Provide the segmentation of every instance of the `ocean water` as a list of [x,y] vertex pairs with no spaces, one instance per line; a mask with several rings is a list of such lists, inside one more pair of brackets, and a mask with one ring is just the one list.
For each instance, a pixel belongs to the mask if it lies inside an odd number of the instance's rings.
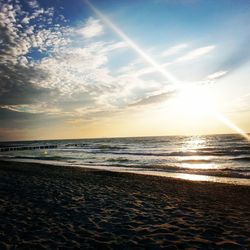
[[154,137],[114,138],[90,139],[68,140],[33,141],[21,142],[4,142],[0,143],[0,149],[11,147],[53,145],[57,148],[26,150],[20,150],[0,152],[0,158],[18,161],[26,161],[48,163],[52,164],[96,168],[114,171],[127,172],[168,176],[197,180],[207,180],[227,182],[242,182],[250,184],[250,142],[239,135],[210,135],[208,136],[176,136]]

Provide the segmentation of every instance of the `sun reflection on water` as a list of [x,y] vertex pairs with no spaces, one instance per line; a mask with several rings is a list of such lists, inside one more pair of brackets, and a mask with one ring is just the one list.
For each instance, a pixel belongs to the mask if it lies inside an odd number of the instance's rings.
[[177,173],[176,176],[176,178],[185,179],[185,180],[198,181],[211,181],[212,177],[211,176],[199,175],[193,174]]
[[181,166],[181,168],[194,169],[216,169],[218,168],[215,164],[211,163],[182,163]]
[[180,167],[181,168],[194,169],[213,169],[217,168],[216,164],[212,161],[212,157],[203,155],[199,155],[200,151],[207,146],[208,142],[206,138],[203,136],[191,136],[193,137],[188,137],[183,143],[182,148],[181,146],[181,151],[188,154],[190,153],[190,156],[183,156],[180,161],[181,162]]
[[197,151],[198,149],[206,146],[207,142],[206,138],[203,136],[191,136],[189,137],[188,137],[182,146],[182,151],[188,151],[192,150],[193,151]]

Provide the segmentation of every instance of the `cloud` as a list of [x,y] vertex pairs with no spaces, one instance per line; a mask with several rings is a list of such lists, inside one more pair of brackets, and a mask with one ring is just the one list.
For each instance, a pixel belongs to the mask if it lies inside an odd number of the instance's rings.
[[229,72],[227,71],[220,71],[216,72],[207,76],[208,79],[210,80],[214,80],[220,78],[224,76]]
[[214,83],[218,80],[224,77],[229,74],[229,71],[218,71],[216,72],[211,74],[207,76],[206,77],[205,79],[200,81],[201,84],[210,84]]
[[216,46],[214,45],[209,45],[211,46],[202,47],[191,51],[186,54],[185,55],[178,58],[177,59],[176,61],[179,62],[181,62],[193,60],[198,58],[209,53],[214,50]]
[[[79,27],[64,27],[57,24],[50,24],[49,20],[53,13],[53,8],[42,9],[35,0],[30,5],[33,10],[30,15],[27,11],[22,11],[22,5],[17,5],[13,6],[8,3],[1,5],[0,22],[0,32],[1,36],[0,51],[0,105],[9,105],[14,111],[30,112],[34,111],[31,105],[46,101],[54,105],[56,100],[59,104],[61,99],[66,100],[78,93],[84,94],[88,92],[92,96],[98,96],[99,92],[108,91],[115,88],[112,84],[113,79],[107,67],[107,54],[128,46],[122,42],[95,42],[89,43],[81,38],[81,46],[77,45]],[[100,31],[100,25],[97,19],[89,18],[84,25],[84,34],[88,37],[95,35]],[[40,58],[34,59],[30,54],[33,50],[40,54]],[[89,101],[93,104],[95,98],[90,98]],[[40,112],[36,105],[36,112]]]
[[[160,66],[163,70],[166,68],[179,62],[193,60],[198,58],[204,55],[209,53],[213,50],[214,50],[216,46],[214,45],[204,47],[195,49],[177,58],[171,58],[171,60],[164,63],[160,64]],[[126,67],[121,67],[120,72],[125,74],[129,72],[135,76],[138,77],[142,77],[149,74],[156,73],[156,69],[154,67],[144,66],[138,65],[138,63],[134,63],[130,64]],[[180,44],[175,46],[174,46],[164,51],[159,55],[163,57],[171,56],[175,56],[190,45],[186,44]]]
[[29,0],[28,2],[29,6],[33,9],[35,9],[39,8],[39,3],[35,0]]
[[48,76],[46,80],[40,81],[39,85],[45,88],[51,88],[60,90],[61,94],[65,96],[71,96],[75,93],[80,93],[90,92],[92,96],[97,96],[101,93],[115,89],[115,80],[107,66],[108,60],[107,54],[112,52],[116,48],[120,47],[116,43],[94,42],[85,47],[71,47],[59,49],[54,55],[53,57],[44,58],[38,66],[41,70],[48,73]]
[[104,28],[103,26],[98,19],[93,19],[95,18],[91,17],[84,23],[83,27],[78,28],[76,31],[79,34],[86,38],[91,38],[102,35],[104,32]]
[[25,104],[29,104],[33,102],[38,102],[42,99],[47,98],[51,98],[55,95],[57,91],[49,88],[44,88],[35,83],[47,79],[47,73],[43,71],[39,70],[34,67],[28,67],[18,64],[14,65],[10,63],[5,65],[0,65],[0,105]]
[[[0,50],[0,54],[1,64],[8,63],[18,64],[21,58],[27,58],[28,53],[33,49],[36,49],[41,52],[49,50],[53,47],[54,49],[59,46],[65,45],[68,41],[66,37],[65,37],[69,30],[67,28],[52,24],[48,25],[49,20],[54,13],[53,8],[43,9],[36,9],[35,12],[40,14],[34,17],[34,13],[30,14],[26,11],[22,11],[21,6],[22,5],[2,4],[0,14],[0,33],[1,37]],[[33,23],[33,19],[36,18],[36,19]]]
[[[44,52],[48,53],[67,43],[67,38],[65,38],[66,28],[52,25],[48,26],[46,22],[49,17],[53,14],[53,10],[51,8],[47,9],[40,9],[36,1],[30,2],[35,11],[30,14],[26,11],[23,11],[21,4],[13,4],[9,1],[0,5],[0,35],[1,39],[0,46],[0,105],[27,104],[34,102],[38,102],[42,97],[49,97],[57,91],[49,88],[45,88],[39,85],[39,83],[48,78],[48,73],[42,70],[37,66],[39,62],[37,62],[29,57],[29,53],[33,50],[38,50],[41,54]],[[38,14],[36,22],[33,23],[29,20],[33,20],[34,13],[43,13],[42,19]]]
[[[60,123],[62,124],[65,118],[65,117],[60,116],[56,115],[47,115],[43,113],[36,113],[18,112],[4,108],[0,108],[0,115],[1,119],[0,130],[0,140],[11,139],[11,138],[15,139],[19,138],[21,139],[25,138],[25,135],[27,135],[27,131],[30,131],[35,129],[35,133],[37,136],[37,132],[39,128],[44,127],[44,125],[49,126],[54,125]],[[21,133],[18,137],[15,135],[15,131],[19,131]],[[9,131],[11,132],[12,130],[13,134],[9,133]]]
[[[130,74],[126,76],[119,74],[114,76],[108,66],[110,55],[129,47],[125,42],[103,41],[98,38],[104,31],[100,21],[91,17],[84,23],[82,28],[62,26],[55,23],[50,24],[50,19],[55,14],[52,8],[44,9],[35,1],[29,6],[33,9],[30,13],[22,10],[22,6],[18,5],[13,8],[7,3],[1,8],[0,21],[1,42],[0,47],[0,108],[17,113],[24,113],[44,115],[61,115],[77,117],[92,117],[108,110],[114,111],[120,108],[124,108],[139,95],[151,90],[149,81],[144,81]],[[34,51],[39,55],[38,59],[31,56]]]
[[51,114],[55,115],[58,114],[62,114],[61,109],[57,108],[53,108],[48,106],[47,103],[41,103],[37,104],[29,104],[11,105],[4,105],[0,106],[0,108],[10,110],[16,112],[34,114],[47,114],[51,115]]
[[141,106],[154,104],[159,103],[165,101],[170,98],[172,98],[175,94],[175,92],[173,91],[168,91],[166,92],[165,92],[158,94],[151,95],[140,100],[136,102],[129,105],[130,106],[132,107],[137,106]]
[[[27,127],[25,128],[32,126],[32,122],[36,121],[41,115],[40,114],[36,114],[21,112],[15,112],[15,111],[0,107],[0,115],[1,119],[0,130],[0,140],[5,137],[5,135],[6,129],[10,129],[13,130],[13,134],[15,129],[22,129],[22,127]],[[6,137],[7,139],[9,136]]]
[[[30,3],[30,11],[23,11],[21,4],[14,5],[8,2],[0,10],[0,96],[0,108],[5,115],[3,119],[11,120],[6,116],[12,116],[23,121],[28,117],[35,117],[37,122],[53,116],[57,119],[88,121],[92,121],[99,118],[104,119],[105,115],[111,116],[122,112],[133,106],[140,106],[160,102],[168,98],[168,91],[163,92],[166,86],[166,80],[153,79],[141,77],[151,71],[142,62],[138,63],[136,70],[114,71],[110,69],[117,61],[121,60],[121,53],[127,52],[128,44],[122,41],[104,40],[101,36],[105,31],[99,20],[92,17],[86,20],[81,26],[67,26],[68,21],[63,25],[55,22],[54,9],[41,7],[35,0]],[[59,20],[66,20],[63,16]],[[112,57],[118,59],[112,61]]]
[[213,82],[213,81],[229,75],[233,73],[240,68],[245,65],[250,61],[250,50],[248,49],[247,49],[249,45],[249,35],[248,35],[241,37],[239,41],[229,48],[228,49],[225,45],[225,49],[224,53],[219,60],[212,65],[215,71],[216,72],[212,74],[208,76],[207,77],[207,78],[209,82]]
[[177,45],[176,45],[172,47],[168,48],[168,49],[163,51],[162,54],[163,57],[171,56],[176,54],[182,50],[188,47],[188,44],[179,44]]
[[123,42],[110,42],[112,43],[107,43],[106,46],[99,52],[105,52],[105,53],[114,51],[120,49],[127,48],[129,47],[127,43]]

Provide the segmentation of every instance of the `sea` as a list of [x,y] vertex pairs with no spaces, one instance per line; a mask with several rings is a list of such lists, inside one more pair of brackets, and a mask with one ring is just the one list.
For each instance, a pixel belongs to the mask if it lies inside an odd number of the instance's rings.
[[56,165],[92,168],[110,171],[162,176],[185,179],[196,181],[207,181],[227,183],[242,185],[250,185],[250,142],[240,135],[234,134],[228,135],[185,136],[132,137],[126,138],[75,139],[73,140],[54,140],[34,141],[0,142],[0,160],[25,162],[46,163]]

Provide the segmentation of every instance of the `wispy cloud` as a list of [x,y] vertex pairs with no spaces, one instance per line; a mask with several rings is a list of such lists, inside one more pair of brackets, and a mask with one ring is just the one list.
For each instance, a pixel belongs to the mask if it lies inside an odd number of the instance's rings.
[[187,48],[188,46],[188,44],[179,44],[177,45],[176,45],[167,49],[162,52],[162,56],[165,57],[174,55],[183,50]]
[[139,106],[149,105],[159,103],[166,101],[170,98],[174,97],[175,96],[175,92],[173,91],[169,91],[158,94],[154,94],[141,99],[140,100],[129,105],[130,106],[132,107]]
[[216,47],[215,45],[211,45],[209,46],[203,47],[196,49],[193,50],[178,58],[177,59],[176,61],[181,62],[193,60],[198,58],[209,53],[215,49]]
[[46,103],[41,103],[39,104],[29,104],[11,105],[1,105],[0,108],[3,109],[11,110],[11,111],[23,113],[38,114],[44,114],[51,115],[60,114],[62,113],[61,109],[57,108],[49,107],[50,106]]
[[216,72],[207,76],[208,79],[211,80],[217,79],[223,77],[224,76],[229,72],[227,71],[220,71]]

